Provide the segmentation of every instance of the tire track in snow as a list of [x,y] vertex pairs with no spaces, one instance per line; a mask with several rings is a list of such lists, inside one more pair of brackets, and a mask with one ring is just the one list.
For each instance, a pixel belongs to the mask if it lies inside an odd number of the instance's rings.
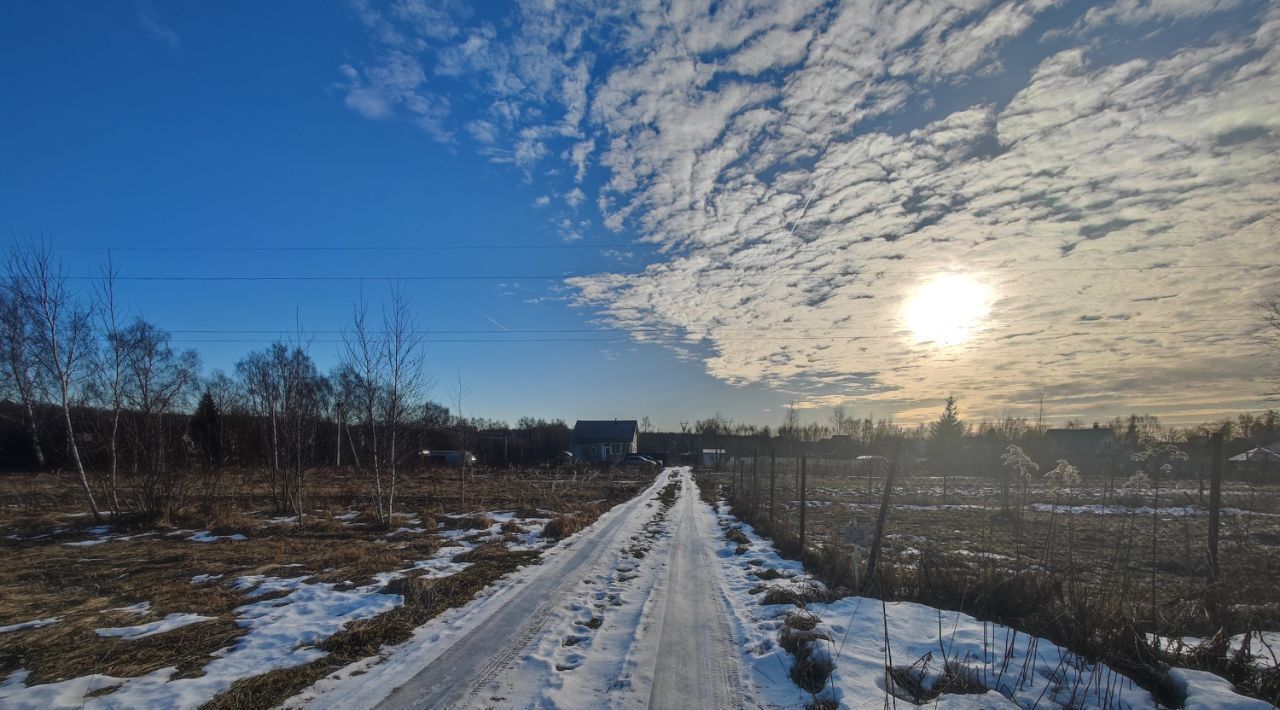
[[740,659],[742,652],[730,622],[730,609],[720,562],[712,556],[718,539],[715,523],[699,500],[697,488],[686,469],[681,476],[682,490],[670,513],[670,548],[667,570],[657,582],[639,626],[610,707],[620,710],[665,710],[669,708],[741,708],[751,705],[745,701]]
[[605,524],[579,539],[571,549],[535,569],[534,578],[515,595],[384,699],[377,707],[387,710],[404,710],[426,708],[448,708],[490,704],[488,698],[478,697],[494,678],[516,659],[539,633],[580,575],[579,570],[592,568],[614,548],[621,534],[675,472],[668,470],[643,494],[620,506]]
[[695,697],[703,708],[743,708],[742,687],[737,659],[740,649],[733,636],[728,619],[729,611],[723,589],[723,581],[715,578],[721,572],[718,562],[709,555],[708,544],[715,539],[698,524],[698,495],[696,487],[685,474],[680,499],[676,507],[677,520],[664,609],[648,706],[652,710],[684,707]]

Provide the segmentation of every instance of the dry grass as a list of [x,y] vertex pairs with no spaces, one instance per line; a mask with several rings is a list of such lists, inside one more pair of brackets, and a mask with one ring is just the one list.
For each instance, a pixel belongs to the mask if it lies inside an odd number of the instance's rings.
[[817,694],[823,690],[835,666],[825,646],[831,642],[830,636],[816,628],[817,622],[816,618],[806,614],[793,613],[788,615],[779,633],[778,644],[794,658],[789,674],[791,678],[798,686],[812,694]]
[[[314,506],[298,524],[267,524],[274,513],[262,478],[251,472],[232,472],[222,490],[236,492],[178,514],[166,523],[184,529],[248,535],[247,541],[200,543],[169,535],[153,521],[120,519],[111,532],[140,536],[88,546],[68,546],[63,543],[85,539],[85,530],[98,524],[89,516],[76,516],[81,502],[73,481],[48,476],[0,477],[0,626],[58,616],[59,624],[0,635],[0,679],[17,668],[29,669],[28,685],[99,673],[128,678],[175,665],[181,675],[197,675],[217,651],[233,645],[246,630],[237,625],[234,610],[250,600],[229,583],[243,575],[308,576],[312,582],[368,584],[376,573],[408,568],[437,551],[440,541],[430,533],[387,536],[380,527],[337,520],[336,515],[359,509],[363,482],[358,476],[319,471],[311,474]],[[415,627],[447,608],[464,602],[489,583],[538,557],[538,552],[508,552],[501,544],[483,545],[466,557],[473,564],[462,572],[437,581],[413,578],[395,583],[406,592],[406,606],[351,625],[320,646],[331,655],[317,662],[242,680],[212,703],[210,707],[240,708],[272,706],[340,666],[376,652],[382,645],[407,639]],[[629,498],[650,482],[645,480],[584,479],[572,486],[535,476],[473,474],[464,482],[448,472],[441,476],[404,477],[397,509],[417,512],[421,526],[433,531],[436,519],[455,520],[461,529],[487,528],[494,523],[486,516],[445,517],[450,511],[521,510],[546,518],[548,512],[588,511],[591,520],[614,503]],[[98,637],[93,629],[144,623],[174,612],[199,613],[216,619],[132,642]],[[153,605],[147,616],[105,611],[144,601]],[[192,584],[193,575],[223,575],[210,584]]]
[[493,526],[495,522],[492,518],[487,515],[481,514],[476,515],[465,515],[444,517],[440,521],[446,529],[459,530],[480,530],[487,529]]
[[561,540],[584,529],[593,523],[603,511],[598,505],[592,505],[574,513],[558,515],[550,520],[543,528],[542,536],[554,540]]

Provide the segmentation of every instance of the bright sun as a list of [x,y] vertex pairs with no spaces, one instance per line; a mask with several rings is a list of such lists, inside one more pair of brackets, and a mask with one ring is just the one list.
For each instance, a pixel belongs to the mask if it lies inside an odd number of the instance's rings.
[[968,276],[957,274],[946,274],[935,277],[921,286],[906,306],[904,313],[906,323],[914,335],[917,342],[926,342],[940,346],[952,345],[964,342],[987,315],[991,304],[990,289]]

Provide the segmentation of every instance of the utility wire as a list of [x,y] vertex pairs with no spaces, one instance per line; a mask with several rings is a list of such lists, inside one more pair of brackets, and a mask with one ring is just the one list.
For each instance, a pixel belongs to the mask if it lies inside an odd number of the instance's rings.
[[[843,331],[837,328],[788,327],[748,328],[723,327],[705,324],[684,324],[683,325],[585,328],[479,329],[426,329],[409,331],[410,334],[458,335],[463,334],[577,334],[654,332],[667,333],[681,330],[707,334],[734,333],[756,333],[766,330],[773,332],[824,332],[831,337],[858,337],[861,331]],[[1258,319],[1248,316],[1225,316],[1216,318],[1119,320],[1115,319],[1083,320],[1046,320],[1032,319],[1008,321],[986,321],[970,328],[976,330],[998,327],[1015,327],[1029,325],[1087,326],[1096,325],[1122,326],[1234,321],[1254,321]],[[285,332],[298,332],[296,327],[235,329],[162,329],[171,334],[271,334]],[[303,329],[303,333],[313,335],[341,335],[347,333],[348,329]],[[387,334],[385,330],[371,329],[370,334]],[[97,328],[92,332],[105,333],[109,330]]]
[[[902,275],[935,275],[990,271],[1035,273],[1158,271],[1173,270],[1262,270],[1280,268],[1277,264],[1222,263],[1218,264],[1162,264],[1143,266],[1114,266],[1025,268],[1019,267],[977,266],[965,269],[901,270],[883,270],[871,268],[845,271],[778,271],[763,269],[714,269],[691,272],[699,276],[724,275],[738,279],[756,276],[817,277],[821,278],[842,277]],[[423,275],[137,275],[116,275],[116,281],[163,282],[218,282],[397,281],[534,280],[563,280],[576,278],[657,276],[675,272],[659,270],[632,273],[602,272],[574,274],[445,274]],[[72,280],[102,280],[102,276],[86,275],[73,275],[65,277]]]
[[[8,251],[19,251],[48,249],[53,251],[74,252],[146,252],[195,253],[242,252],[400,252],[423,251],[536,251],[679,248],[676,244],[653,242],[591,243],[575,242],[542,244],[508,243],[475,244],[465,243],[410,245],[227,245],[205,246],[128,245],[118,246],[107,245],[83,246],[52,245],[35,247],[11,244],[3,248]],[[1159,229],[1159,225],[1141,226],[1136,224],[1112,230],[1107,234],[1128,231],[1155,232],[1149,236],[1207,236],[1220,234],[1226,231],[1242,231],[1261,228],[1261,219],[1238,227],[1227,227],[1217,230]],[[1090,239],[1086,235],[1061,233],[1036,234],[1018,233],[1001,239],[1024,240],[1034,236],[1061,239]],[[803,204],[800,216],[787,227],[788,234],[793,235],[819,186],[815,187]],[[679,244],[710,249],[737,245],[733,242],[702,243],[683,240]],[[955,240],[985,240],[986,234],[976,234],[971,236],[956,236]],[[1276,219],[1270,215],[1263,219]]]
[[[909,329],[903,328],[891,333],[880,332],[866,335],[782,336],[709,337],[665,336],[638,338],[615,336],[600,338],[533,337],[495,338],[423,338],[421,342],[430,343],[587,343],[668,343],[701,344],[722,342],[797,341],[853,341],[898,339]],[[1095,333],[1083,332],[1056,334],[1053,339],[1062,339],[1074,337],[1109,337],[1145,335],[1245,337],[1249,334],[1236,331],[1208,330],[1165,330],[1143,331],[1132,330],[1119,333]],[[280,338],[181,338],[170,342],[195,343],[245,343],[272,342]],[[332,338],[322,339],[306,338],[307,342],[342,344],[345,340]],[[287,331],[279,331],[281,336],[292,335]]]

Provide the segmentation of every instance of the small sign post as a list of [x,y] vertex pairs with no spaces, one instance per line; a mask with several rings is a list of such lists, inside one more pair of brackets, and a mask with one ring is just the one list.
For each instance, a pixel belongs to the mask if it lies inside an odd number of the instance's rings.
[[860,593],[860,558],[861,550],[870,542],[870,531],[859,525],[856,518],[843,528],[842,535],[843,542],[852,547],[852,566],[856,593]]

